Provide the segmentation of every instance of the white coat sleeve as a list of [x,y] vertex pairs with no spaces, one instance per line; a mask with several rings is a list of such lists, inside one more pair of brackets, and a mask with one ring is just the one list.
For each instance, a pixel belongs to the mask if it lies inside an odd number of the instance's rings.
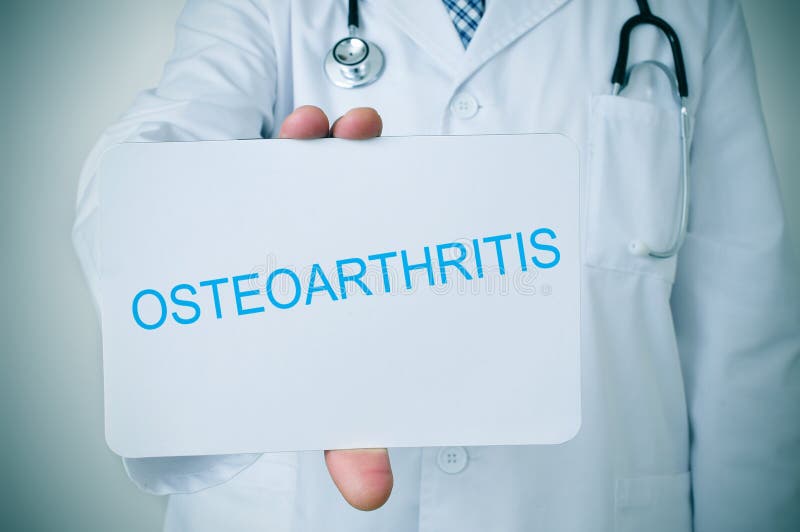
[[797,412],[800,405],[800,300],[797,284],[797,270],[789,248],[776,173],[762,115],[750,46],[741,8],[737,1],[711,1],[711,34],[704,61],[702,93],[693,96],[698,99],[691,161],[693,200],[689,233],[680,255],[672,305],[684,373],[691,431],[691,462],[695,531],[700,532],[769,530],[773,532],[797,530],[800,522],[800,424]]
[[[100,306],[97,221],[98,191],[95,174],[101,155],[108,147],[123,141],[173,141],[243,139],[269,136],[274,126],[273,108],[276,100],[276,61],[274,47],[270,36],[268,15],[249,0],[189,0],[176,24],[175,46],[157,88],[141,93],[129,111],[103,134],[86,161],[79,181],[76,219],[73,231],[73,241],[96,305]],[[259,455],[234,455],[230,456],[139,459],[124,459],[126,471],[137,485],[150,493],[161,494],[195,491],[227,481],[256,460]]]

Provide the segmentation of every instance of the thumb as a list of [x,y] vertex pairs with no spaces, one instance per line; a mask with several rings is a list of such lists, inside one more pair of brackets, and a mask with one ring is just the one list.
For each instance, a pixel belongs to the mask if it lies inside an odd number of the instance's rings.
[[328,470],[335,484],[347,502],[357,509],[367,511],[378,509],[387,501],[393,486],[393,477],[387,449],[357,449],[351,450],[325,451],[325,459]]

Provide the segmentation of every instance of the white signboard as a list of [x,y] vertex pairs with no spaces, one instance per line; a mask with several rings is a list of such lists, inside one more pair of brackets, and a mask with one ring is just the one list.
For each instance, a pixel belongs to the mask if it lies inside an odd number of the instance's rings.
[[353,141],[335,139],[123,144],[107,152],[100,167],[102,312],[107,442],[117,454],[132,457],[165,456],[344,448],[453,445],[556,444],[574,437],[580,425],[580,354],[579,159],[575,144],[560,135],[494,135],[458,137],[408,137]]

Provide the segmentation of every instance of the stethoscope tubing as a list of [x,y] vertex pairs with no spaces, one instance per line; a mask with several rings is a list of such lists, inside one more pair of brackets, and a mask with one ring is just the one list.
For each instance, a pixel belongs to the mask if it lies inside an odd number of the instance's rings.
[[628,247],[632,254],[645,255],[658,259],[666,259],[677,255],[686,238],[688,227],[690,204],[690,172],[689,167],[690,119],[688,109],[689,87],[683,53],[679,37],[673,27],[663,19],[653,14],[646,0],[637,0],[640,13],[628,19],[621,29],[618,53],[616,63],[612,73],[612,95],[619,95],[627,84],[630,74],[628,63],[632,31],[641,25],[650,25],[659,29],[669,41],[672,53],[674,66],[674,79],[671,72],[661,64],[657,63],[673,83],[680,108],[680,125],[681,162],[680,179],[680,210],[678,223],[668,247],[661,249],[654,249],[639,240],[632,241]]
[[627,66],[630,48],[632,31],[642,25],[651,25],[659,28],[668,40],[671,46],[679,93],[682,98],[689,98],[689,90],[684,59],[680,41],[673,27],[663,19],[652,15],[638,14],[626,21],[621,30],[618,54],[612,77],[612,83],[624,84],[627,71]]
[[[674,84],[680,107],[681,165],[680,188],[680,211],[678,223],[668,247],[656,250],[639,240],[631,242],[629,248],[632,253],[659,259],[665,259],[675,256],[684,243],[688,227],[690,186],[689,153],[690,123],[688,108],[689,87],[683,54],[679,38],[673,27],[663,19],[653,14],[647,0],[636,0],[640,12],[627,20],[621,29],[617,58],[612,74],[612,94],[619,95],[627,84],[630,74],[628,64],[632,33],[638,26],[649,25],[658,28],[668,40],[671,48],[674,66],[674,76],[661,65]],[[326,74],[332,83],[341,88],[350,89],[367,86],[379,79],[383,72],[385,63],[383,54],[378,46],[358,37],[359,27],[359,0],[348,0],[348,37],[338,41],[327,55],[323,65]],[[337,49],[348,42],[362,47],[363,57],[349,63],[337,56]],[[352,51],[346,51],[343,57],[352,57]]]

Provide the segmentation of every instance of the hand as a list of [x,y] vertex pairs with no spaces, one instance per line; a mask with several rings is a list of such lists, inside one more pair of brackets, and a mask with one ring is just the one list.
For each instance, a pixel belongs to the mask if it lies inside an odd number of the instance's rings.
[[[391,494],[393,479],[387,449],[363,449],[355,450],[325,451],[326,465],[333,480],[347,502],[357,509],[364,510],[374,510],[382,506]],[[304,106],[298,108],[286,118],[280,129],[279,138],[308,139],[330,136],[351,139],[366,139],[380,136],[382,129],[382,121],[377,112],[370,108],[360,108],[352,109],[335,121],[329,130],[329,120],[321,109],[311,106]]]

